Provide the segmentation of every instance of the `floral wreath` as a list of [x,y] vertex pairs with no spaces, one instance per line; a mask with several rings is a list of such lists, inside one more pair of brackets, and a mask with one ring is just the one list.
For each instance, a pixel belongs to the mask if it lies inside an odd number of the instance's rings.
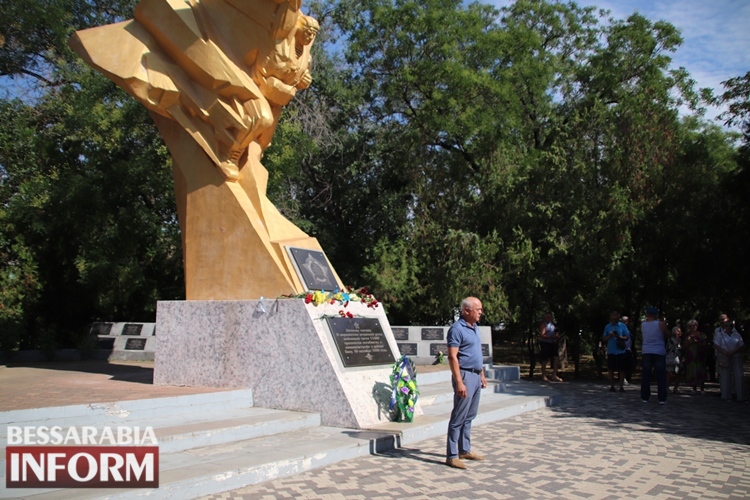
[[416,379],[416,370],[413,361],[404,355],[394,363],[392,372],[390,378],[393,390],[389,408],[391,410],[398,409],[393,421],[403,421],[412,422],[414,417],[414,409],[418,398],[419,392]]

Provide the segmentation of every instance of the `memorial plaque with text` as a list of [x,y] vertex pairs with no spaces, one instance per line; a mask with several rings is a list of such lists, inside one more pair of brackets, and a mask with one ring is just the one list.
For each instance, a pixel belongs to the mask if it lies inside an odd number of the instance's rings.
[[396,360],[388,343],[379,320],[375,318],[326,318],[335,343],[341,357],[344,367],[350,367],[391,364]]
[[437,356],[439,352],[441,352],[445,355],[447,356],[448,345],[444,343],[431,343],[430,346],[430,355],[433,356]]
[[125,350],[145,350],[146,343],[147,339],[145,338],[131,338],[126,340]]
[[97,335],[109,335],[113,326],[113,323],[97,322],[92,324],[90,333]]
[[122,335],[127,336],[140,336],[144,324],[134,324],[130,323],[124,325],[122,331]]
[[392,332],[396,341],[400,340],[403,341],[409,340],[408,329],[409,328],[392,328]]
[[405,343],[399,342],[397,344],[399,348],[401,355],[412,356],[416,356],[418,353],[418,343]]
[[482,356],[486,357],[490,356],[489,348],[489,344],[481,344],[482,354]]
[[439,341],[445,340],[444,333],[444,328],[421,328],[421,334],[422,340],[430,341],[431,340],[441,340]]

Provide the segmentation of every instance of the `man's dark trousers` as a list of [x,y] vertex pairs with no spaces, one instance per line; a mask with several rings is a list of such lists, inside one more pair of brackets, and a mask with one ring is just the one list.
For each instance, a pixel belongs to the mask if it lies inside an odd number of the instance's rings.
[[447,443],[447,458],[455,458],[459,456],[459,453],[469,453],[471,450],[471,442],[470,437],[472,420],[477,416],[481,392],[481,375],[476,373],[461,369],[460,373],[467,391],[467,398],[461,398],[455,393],[456,385],[456,381],[452,378],[454,393],[454,406],[449,423]]

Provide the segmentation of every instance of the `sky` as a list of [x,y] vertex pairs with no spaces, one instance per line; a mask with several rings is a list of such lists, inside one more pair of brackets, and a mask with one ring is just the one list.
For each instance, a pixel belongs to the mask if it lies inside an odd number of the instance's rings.
[[[681,32],[684,41],[682,46],[671,55],[674,67],[685,67],[695,81],[697,88],[710,87],[716,95],[724,91],[721,82],[736,76],[741,76],[750,71],[750,0],[577,0],[578,6],[593,6],[611,11],[610,17],[623,20],[636,11],[652,21],[664,20],[677,27]],[[511,4],[513,0],[484,0],[498,7],[502,7]],[[711,107],[707,111],[706,118],[714,118],[721,111]]]

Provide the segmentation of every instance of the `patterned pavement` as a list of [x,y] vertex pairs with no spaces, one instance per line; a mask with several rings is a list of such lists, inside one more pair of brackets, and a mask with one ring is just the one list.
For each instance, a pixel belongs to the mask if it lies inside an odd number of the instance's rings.
[[566,382],[554,386],[566,395],[562,406],[527,413],[510,419],[476,427],[473,432],[474,451],[485,454],[487,459],[481,462],[467,462],[468,471],[455,470],[444,465],[444,438],[432,439],[383,454],[346,461],[302,474],[207,497],[214,500],[298,498],[309,499],[380,499],[407,498],[411,500],[464,499],[542,499],[575,498],[598,499],[640,498],[679,498],[750,499],[750,404],[719,400],[717,385],[709,385],[706,395],[694,395],[683,389],[680,395],[670,395],[666,406],[657,405],[654,396],[648,405],[641,402],[637,387],[631,385],[625,394],[607,392],[608,384]]

